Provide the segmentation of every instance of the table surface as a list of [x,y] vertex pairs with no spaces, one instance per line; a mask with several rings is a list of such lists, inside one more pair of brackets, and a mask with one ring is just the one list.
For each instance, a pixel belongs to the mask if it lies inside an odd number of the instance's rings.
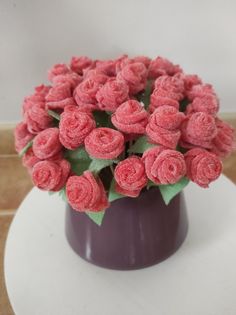
[[115,271],[103,269],[92,265],[84,261],[73,252],[67,243],[64,232],[64,204],[57,195],[51,196],[34,188],[23,202],[17,213],[11,226],[6,245],[5,264],[5,272],[7,288],[12,306],[17,315],[87,315],[114,315],[118,314],[127,315],[151,314],[160,315],[236,315],[235,293],[236,289],[236,218],[235,199],[236,187],[223,176],[219,180],[212,184],[210,188],[205,190],[191,183],[185,190],[185,195],[188,208],[190,228],[187,238],[181,248],[170,258],[156,266],[136,271]]

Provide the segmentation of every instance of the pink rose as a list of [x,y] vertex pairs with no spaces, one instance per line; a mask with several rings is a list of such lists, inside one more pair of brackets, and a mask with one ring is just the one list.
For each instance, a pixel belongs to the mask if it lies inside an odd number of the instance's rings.
[[185,159],[187,167],[187,175],[192,181],[196,183],[203,188],[207,188],[210,183],[215,180],[219,177],[222,171],[222,164],[219,158],[215,154],[200,148],[196,148],[188,151],[185,155]]
[[193,114],[189,116],[188,115],[186,119],[183,123],[181,129],[182,129],[182,133],[181,137],[183,141],[193,145],[198,146],[205,148],[211,148],[212,146],[212,141],[215,136],[216,136],[217,132],[216,124],[215,122],[215,118],[210,115],[206,113],[200,112]]
[[55,64],[48,72],[48,77],[49,81],[53,82],[53,80],[56,76],[60,75],[64,75],[71,72],[69,68],[68,68],[66,64],[62,64],[62,63],[60,64]]
[[149,111],[150,113],[154,112],[155,109],[159,107],[164,106],[166,105],[171,106],[177,109],[179,109],[179,102],[175,100],[165,96],[161,96],[162,93],[159,92],[159,89],[154,89],[154,90],[151,95],[150,100]]
[[192,103],[187,106],[186,113],[189,114],[196,112],[204,112],[208,114],[213,115],[215,116],[219,109],[219,103],[218,98],[214,95],[210,94],[206,94],[200,97],[195,97],[192,102]]
[[115,179],[118,186],[116,186],[117,192],[126,195],[132,197],[137,197],[144,186],[146,186],[148,180],[146,175],[145,170],[144,164],[140,158],[136,156],[132,156],[120,162],[119,162],[115,169],[114,176]]
[[136,94],[140,92],[145,89],[147,78],[147,70],[143,63],[138,62],[136,63],[132,63],[125,66],[117,75],[117,80],[123,81],[126,82],[129,87],[129,90],[130,94]]
[[25,122],[21,122],[17,124],[15,130],[14,129],[15,144],[15,148],[18,153],[33,139],[34,135],[30,133]]
[[132,61],[135,62],[139,62],[144,64],[147,69],[148,69],[151,62],[151,59],[149,57],[145,56],[139,56],[132,58]]
[[41,108],[36,106],[33,106],[25,112],[24,117],[24,121],[26,122],[28,130],[33,134],[37,134],[43,130],[48,128],[51,126],[52,126],[53,119],[52,117],[48,115],[47,111]]
[[179,181],[186,173],[186,166],[183,154],[179,152],[174,150],[166,149],[163,147],[159,146],[150,149],[144,152],[142,159],[145,165],[146,173],[148,178],[152,181],[158,185],[161,184],[173,184]]
[[100,70],[101,71],[105,74],[111,77],[115,76],[116,74],[116,61],[114,60],[98,60],[96,63],[96,69]]
[[59,129],[57,128],[49,128],[41,132],[34,138],[33,145],[33,150],[35,155],[40,159],[47,159],[52,157],[56,155],[61,151],[62,147],[62,146],[59,140]]
[[69,84],[71,89],[74,89],[78,84],[82,82],[82,77],[80,76],[76,73],[72,72],[73,73],[68,73],[63,75],[59,75],[54,78],[53,81],[54,85],[58,86],[66,84]]
[[51,88],[51,86],[46,86],[43,84],[40,85],[35,87],[35,95],[41,96],[45,99],[46,96]]
[[182,69],[178,66],[180,65],[175,65],[168,60],[164,58],[160,57],[157,57],[157,58],[151,61],[149,68],[148,78],[153,79],[155,79],[160,76],[165,75],[169,75],[171,76],[177,73],[182,72]]
[[195,98],[197,97],[201,97],[207,94],[215,95],[216,97],[216,94],[212,86],[213,85],[207,84],[197,84],[192,87],[191,90],[187,91],[186,91],[188,99],[191,101]]
[[84,82],[87,79],[91,79],[95,82],[102,85],[106,83],[109,78],[109,76],[108,76],[101,71],[102,70],[94,69],[90,69],[84,72]]
[[155,80],[154,86],[159,92],[159,96],[167,97],[175,100],[178,101],[182,100],[184,97],[184,90],[185,92],[183,76],[178,74],[177,74],[173,76],[163,75],[159,77]]
[[235,132],[234,128],[225,122],[217,118],[216,121],[217,130],[217,134],[215,138],[213,139],[212,144],[213,142],[213,147],[211,151],[215,153],[217,155],[221,157],[226,157],[231,154],[234,149],[235,151],[236,146],[235,141]]
[[25,154],[24,155],[22,159],[23,165],[30,171],[31,171],[34,165],[41,161],[38,157],[36,157],[32,149],[33,148],[29,148]]
[[115,127],[121,131],[125,133],[140,134],[144,134],[145,132],[145,128],[147,124],[148,120],[148,114],[141,104],[138,101],[134,100],[129,100],[124,103],[120,105],[112,116],[111,120]]
[[96,127],[96,123],[92,117],[88,114],[79,110],[69,111],[68,110],[61,114],[61,119],[59,125],[59,132],[60,130],[59,137],[60,141],[63,145],[65,147],[72,150],[77,148],[81,145],[83,144],[84,140],[89,133]]
[[45,109],[45,97],[42,95],[38,94],[35,94],[25,97],[22,105],[23,111],[22,110],[23,115],[29,110],[33,107],[37,107],[43,109]]
[[139,56],[132,58],[132,59],[127,56],[129,55],[124,55],[122,56],[116,60],[116,73],[120,72],[126,65],[133,63],[143,63],[146,68],[148,69],[149,65],[150,65],[151,59],[145,56]]
[[53,86],[46,97],[46,108],[51,110],[64,109],[65,106],[70,105],[75,105],[75,102],[72,96],[71,87],[69,83],[64,83],[59,85]]
[[97,107],[96,103],[97,105],[96,95],[102,84],[97,82],[92,78],[88,78],[90,79],[87,79],[78,85],[77,87],[74,91],[74,97],[76,102],[81,108],[86,107],[86,104],[90,105],[88,106],[94,105],[94,109],[98,108]]
[[41,161],[37,163],[33,166],[32,173],[32,178],[34,185],[40,189],[50,191],[58,191],[62,189],[66,183],[68,177],[70,172],[70,166],[69,162],[65,160],[62,160],[57,162],[49,161]]
[[129,92],[129,88],[127,84],[124,82],[120,81],[120,82],[115,79],[111,79],[106,82],[100,89],[97,93],[96,96],[98,102],[98,106],[101,110],[114,112],[120,104],[121,104],[128,99]]
[[93,62],[89,57],[85,56],[81,56],[79,57],[72,57],[70,62],[70,66],[71,70],[81,75],[83,74],[83,70],[88,68],[92,66]]
[[185,90],[188,91],[190,91],[194,85],[197,85],[202,84],[202,80],[196,75],[192,74],[194,75],[188,75],[184,74],[183,77]]
[[98,212],[103,210],[109,207],[109,204],[104,187],[100,179],[94,177],[90,171],[85,171],[82,176],[71,176],[68,180],[66,186],[66,193],[68,201],[72,208],[77,211],[84,212],[89,211]]
[[85,148],[89,155],[95,158],[102,159],[113,159],[119,156],[124,150],[124,138],[123,134],[118,131],[109,128],[101,127],[102,128],[97,128],[92,130],[92,131],[85,139]]
[[151,141],[151,142],[162,145],[171,149],[175,149],[177,145],[181,135],[181,133],[178,129],[185,117],[185,115],[177,110],[177,109],[171,106],[162,106],[157,108],[150,117],[146,129],[146,133]]

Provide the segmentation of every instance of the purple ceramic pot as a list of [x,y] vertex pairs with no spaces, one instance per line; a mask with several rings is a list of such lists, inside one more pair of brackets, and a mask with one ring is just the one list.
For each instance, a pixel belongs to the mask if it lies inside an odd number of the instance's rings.
[[110,269],[125,270],[130,270],[144,268],[159,263],[174,253],[180,246],[183,242],[187,233],[188,223],[184,198],[183,193],[178,194],[171,202],[168,206],[165,205],[158,188],[151,188],[150,190],[142,192],[138,198],[133,198],[127,197],[114,201],[106,212],[102,226],[98,226],[84,213],[77,212],[67,205],[66,214],[66,234],[69,244],[79,256],[93,264]]

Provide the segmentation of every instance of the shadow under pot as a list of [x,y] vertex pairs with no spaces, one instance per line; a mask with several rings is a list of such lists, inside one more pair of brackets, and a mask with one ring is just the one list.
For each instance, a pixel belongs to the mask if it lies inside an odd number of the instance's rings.
[[67,203],[66,210],[66,236],[69,243],[72,248],[80,257],[93,264],[106,268],[120,270],[130,270],[139,269],[157,264],[172,255],[181,245],[186,237],[188,226],[186,207],[183,193],[179,193],[166,207],[158,188],[154,187],[142,192],[139,197],[135,198],[126,197],[112,202],[110,206],[106,211],[104,219],[101,226],[96,225],[86,214],[75,211]]

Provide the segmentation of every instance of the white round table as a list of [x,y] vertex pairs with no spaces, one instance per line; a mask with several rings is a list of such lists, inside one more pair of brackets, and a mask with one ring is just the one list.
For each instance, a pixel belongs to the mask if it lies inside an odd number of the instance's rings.
[[190,226],[187,238],[181,248],[171,257],[165,261],[153,267],[136,271],[116,271],[103,269],[92,265],[84,261],[72,251],[66,240],[64,230],[64,217],[65,213],[63,201],[56,195],[51,196],[34,188],[25,199],[18,211],[10,228],[5,250],[5,274],[7,289],[11,303],[16,315],[156,315],[236,315],[236,204],[235,200],[236,186],[223,176],[217,182],[213,183],[209,189],[202,189],[191,183],[185,190],[185,194],[188,208]]

